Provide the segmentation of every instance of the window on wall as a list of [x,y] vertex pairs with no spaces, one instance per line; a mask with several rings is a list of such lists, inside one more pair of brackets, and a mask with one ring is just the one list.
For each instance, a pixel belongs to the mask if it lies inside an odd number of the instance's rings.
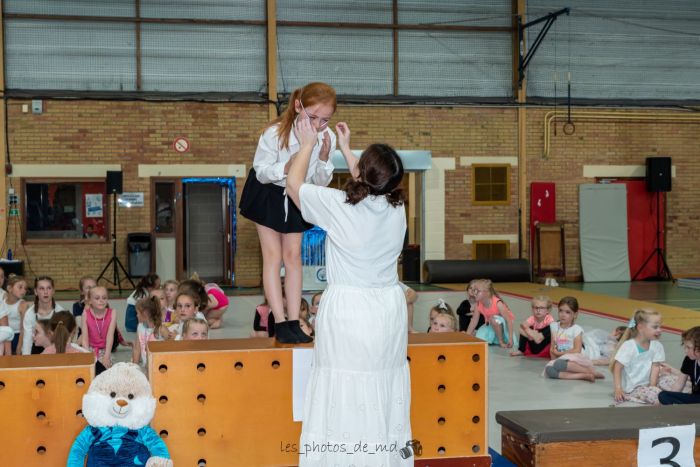
[[106,191],[105,181],[40,181],[28,180],[23,183],[24,204],[23,210],[25,240],[68,240],[91,241],[106,241],[108,236],[107,228]]
[[495,164],[491,165],[483,164],[474,164],[472,167],[472,203],[478,205],[505,205],[510,203],[510,165],[506,164]]
[[510,241],[474,241],[472,244],[472,260],[496,260],[509,258],[510,245]]

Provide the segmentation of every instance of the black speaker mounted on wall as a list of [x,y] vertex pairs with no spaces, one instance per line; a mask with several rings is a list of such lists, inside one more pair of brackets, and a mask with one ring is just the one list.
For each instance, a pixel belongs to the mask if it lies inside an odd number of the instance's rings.
[[122,194],[123,190],[123,171],[106,171],[106,191],[108,195],[113,193],[118,194]]
[[672,168],[671,157],[646,157],[646,178],[647,190],[651,192],[670,192],[672,188],[672,179],[671,174]]

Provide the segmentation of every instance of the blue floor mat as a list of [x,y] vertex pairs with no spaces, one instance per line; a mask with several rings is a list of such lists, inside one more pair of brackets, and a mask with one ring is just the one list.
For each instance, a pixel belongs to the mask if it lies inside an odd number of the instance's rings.
[[492,458],[492,467],[518,467],[503,456],[502,456],[491,448],[488,449],[489,454]]

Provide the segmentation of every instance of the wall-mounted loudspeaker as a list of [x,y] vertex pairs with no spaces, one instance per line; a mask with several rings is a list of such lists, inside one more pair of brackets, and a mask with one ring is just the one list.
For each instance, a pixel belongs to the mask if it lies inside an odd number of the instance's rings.
[[108,195],[113,193],[118,194],[122,194],[123,190],[123,171],[106,171],[106,191]]
[[651,192],[670,192],[672,187],[671,166],[672,168],[671,157],[646,157],[646,178],[647,190]]

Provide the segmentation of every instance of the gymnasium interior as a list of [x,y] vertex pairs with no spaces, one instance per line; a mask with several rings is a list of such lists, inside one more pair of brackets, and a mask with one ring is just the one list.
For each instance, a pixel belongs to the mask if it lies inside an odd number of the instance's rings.
[[[700,462],[695,429],[700,407],[614,402],[613,373],[605,366],[596,367],[604,376],[593,383],[544,378],[546,359],[510,356],[511,351],[462,333],[430,333],[430,311],[441,298],[456,311],[473,279],[489,279],[519,324],[531,315],[531,299],[546,295],[555,307],[562,297],[574,296],[581,306],[576,323],[588,332],[626,326],[638,308],[660,312],[666,364],[679,369],[685,356],[681,333],[700,325],[700,185],[700,4],[696,1],[504,0],[386,0],[309,2],[301,0],[0,0],[2,35],[0,204],[0,268],[25,278],[30,302],[36,277],[52,277],[56,303],[68,311],[79,296],[79,279],[88,274],[107,287],[118,325],[123,327],[128,300],[140,278],[155,272],[162,282],[197,277],[220,286],[230,301],[221,328],[210,330],[208,342],[156,342],[149,350],[147,374],[157,403],[151,426],[168,447],[175,466],[297,466],[299,433],[297,371],[314,345],[280,346],[271,338],[250,337],[257,305],[263,304],[262,255],[255,224],[239,214],[238,205],[262,130],[288,107],[292,91],[311,82],[326,82],[337,91],[337,108],[329,126],[347,121],[357,155],[372,142],[395,147],[404,165],[407,231],[397,268],[399,279],[417,293],[408,350],[412,385],[411,415],[415,466],[692,466]],[[61,465],[86,422],[81,411],[82,398],[96,374],[92,355],[0,355],[0,409],[9,424],[1,436],[0,466]],[[308,301],[325,287],[325,233],[317,227],[303,234],[303,297]],[[342,188],[351,176],[339,149],[330,155],[335,169],[331,187]],[[122,346],[112,354],[115,362],[131,361],[132,349]]]

